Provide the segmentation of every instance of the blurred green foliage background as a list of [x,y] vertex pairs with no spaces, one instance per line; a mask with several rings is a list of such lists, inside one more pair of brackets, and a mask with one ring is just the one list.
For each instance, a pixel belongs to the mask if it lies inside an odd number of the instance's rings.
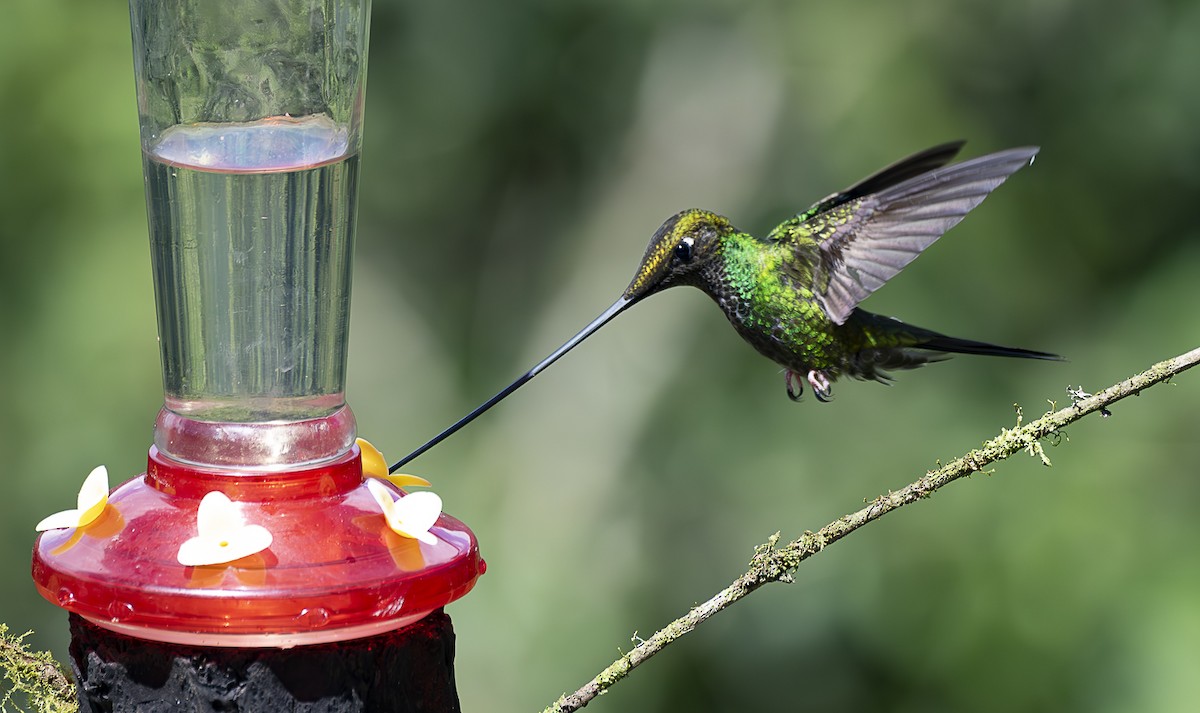
[[[478,535],[491,568],[472,594],[454,605],[460,691],[466,711],[534,711],[582,683],[643,636],[729,583],[767,535],[815,529],[1014,423],[1014,402],[1033,415],[1066,401],[1068,384],[1095,390],[1197,344],[1200,162],[1200,2],[864,0],[843,2],[375,1],[348,394],[364,435],[398,458],[530,366],[613,301],[662,218],[686,206],[711,207],[760,235],[789,214],[908,153],[949,139],[968,138],[967,156],[1027,143],[1044,147],[1040,157],[866,305],[951,334],[1066,354],[1065,365],[962,358],[903,375],[893,387],[841,382],[833,404],[788,402],[778,369],[746,347],[699,292],[675,289],[632,310],[481,421],[413,464]],[[1200,667],[1199,379],[1189,374],[1069,429],[1050,470],[1023,456],[871,526],[802,566],[794,585],[766,588],[656,658],[592,707],[598,710],[1195,711]],[[0,334],[2,469],[0,619],[66,659],[65,615],[37,597],[27,571],[35,521],[71,504],[86,472],[104,462],[117,482],[141,472],[161,396],[126,5],[75,0],[7,0],[0,29]]]

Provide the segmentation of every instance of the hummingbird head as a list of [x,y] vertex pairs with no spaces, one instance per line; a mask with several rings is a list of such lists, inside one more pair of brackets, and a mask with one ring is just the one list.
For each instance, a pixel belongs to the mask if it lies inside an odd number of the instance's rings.
[[736,231],[727,219],[712,212],[696,209],[688,209],[680,212],[665,221],[651,239],[635,276],[624,293],[624,299],[635,301],[672,286],[699,282],[699,272],[718,256],[721,238]]

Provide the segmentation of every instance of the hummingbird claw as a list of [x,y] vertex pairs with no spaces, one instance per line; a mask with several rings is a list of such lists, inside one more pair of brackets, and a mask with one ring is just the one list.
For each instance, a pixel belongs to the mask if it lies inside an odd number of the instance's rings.
[[788,396],[792,401],[797,402],[802,401],[803,395],[803,385],[797,373],[789,369],[785,370],[785,382]]
[[824,372],[817,370],[810,370],[807,375],[807,379],[813,390],[814,395],[821,403],[827,403],[832,400],[832,390],[831,383],[828,377]]

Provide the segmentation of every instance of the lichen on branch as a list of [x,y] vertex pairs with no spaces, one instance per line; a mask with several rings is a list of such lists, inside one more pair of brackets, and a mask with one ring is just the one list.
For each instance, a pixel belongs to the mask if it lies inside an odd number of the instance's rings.
[[5,624],[0,623],[0,670],[8,681],[9,689],[0,700],[0,710],[7,710],[10,705],[20,710],[14,698],[18,694],[23,694],[31,705],[40,713],[65,713],[77,711],[77,704],[74,685],[50,653],[30,651],[24,641],[30,632],[17,636],[10,635]]

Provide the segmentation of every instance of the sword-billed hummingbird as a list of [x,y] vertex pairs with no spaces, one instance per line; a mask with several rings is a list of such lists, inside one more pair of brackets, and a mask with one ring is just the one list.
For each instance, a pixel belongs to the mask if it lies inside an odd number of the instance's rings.
[[951,337],[859,309],[858,305],[963,218],[1014,172],[1032,163],[1037,147],[1013,148],[947,166],[964,142],[952,142],[912,155],[813,205],[759,239],[736,228],[724,217],[705,210],[687,209],[666,220],[653,236],[634,277],[619,299],[586,327],[517,380],[411,454],[390,467],[390,473],[436,445],[516,390],[621,312],[650,295],[678,285],[696,286],[715,301],[740,335],[765,356],[783,367],[788,396],[798,401],[806,380],[819,401],[830,400],[832,383],[842,376],[887,383],[890,370],[915,368],[955,353],[1058,360],[1058,355]]

